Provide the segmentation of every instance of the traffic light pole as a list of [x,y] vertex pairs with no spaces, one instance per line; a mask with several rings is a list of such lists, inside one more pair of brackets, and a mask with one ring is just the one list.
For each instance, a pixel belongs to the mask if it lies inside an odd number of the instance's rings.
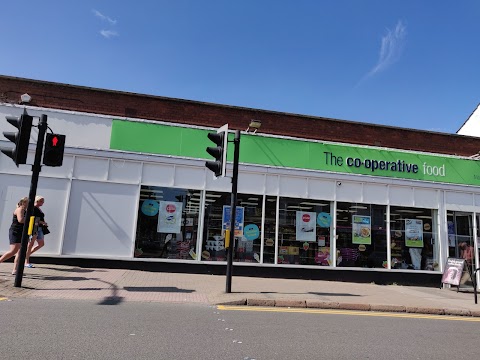
[[32,174],[28,205],[23,228],[21,247],[19,253],[19,258],[17,264],[17,269],[14,285],[16,287],[21,287],[24,270],[24,266],[28,244],[28,230],[30,218],[33,214],[34,209],[34,205],[39,175],[41,168],[41,160],[45,134],[47,129],[47,115],[42,114],[38,126],[39,129],[34,162],[32,169]]
[[230,210],[231,208],[230,219],[230,225],[229,244],[227,256],[226,286],[226,293],[231,293],[231,288],[233,265],[234,240],[236,213],[237,194],[238,174],[239,153],[240,139],[240,130],[236,130],[235,134],[234,143],[234,156],[233,171],[232,184],[231,203]]

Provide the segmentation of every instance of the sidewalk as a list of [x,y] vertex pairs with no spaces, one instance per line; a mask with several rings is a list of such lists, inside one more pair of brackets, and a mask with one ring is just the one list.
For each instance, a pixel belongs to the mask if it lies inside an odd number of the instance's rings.
[[15,276],[11,275],[12,263],[1,263],[0,268],[0,299],[32,298],[55,299],[81,299],[97,301],[101,304],[116,304],[129,301],[220,304],[342,309],[366,311],[380,311],[473,316],[480,317],[480,304],[475,304],[473,292],[467,292],[427,287],[367,284],[310,280],[260,278],[232,276],[232,293],[225,293],[226,277],[217,275],[187,274],[118,269],[90,268],[62,265],[40,264],[31,269],[26,268],[21,288],[14,287]]

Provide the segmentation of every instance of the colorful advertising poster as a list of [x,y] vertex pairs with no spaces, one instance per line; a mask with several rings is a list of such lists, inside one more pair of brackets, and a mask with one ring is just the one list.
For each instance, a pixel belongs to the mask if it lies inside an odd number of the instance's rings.
[[367,216],[353,215],[352,218],[352,237],[353,235],[352,244],[362,244],[371,245],[371,217]]
[[158,221],[157,232],[162,233],[177,233],[177,234],[181,232],[181,226],[182,208],[183,204],[182,202],[160,201],[159,204]]
[[244,236],[246,240],[251,241],[252,241],[259,238],[260,234],[259,227],[255,224],[249,224],[245,226],[244,231]]
[[[243,236],[244,230],[244,207],[238,206],[236,208],[235,228],[235,232],[234,236],[237,237]],[[231,210],[230,206],[225,205],[223,206],[222,221],[222,232],[230,228]]]
[[316,242],[316,222],[317,218],[316,216],[316,212],[310,212],[296,211],[296,240],[299,241]]
[[423,220],[417,219],[405,219],[405,245],[408,247],[418,247],[423,248]]

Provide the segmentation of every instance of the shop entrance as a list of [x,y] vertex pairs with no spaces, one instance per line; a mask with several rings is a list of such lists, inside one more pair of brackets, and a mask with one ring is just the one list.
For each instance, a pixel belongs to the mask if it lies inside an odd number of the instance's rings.
[[469,246],[473,246],[473,218],[471,213],[457,212],[449,212],[447,213],[448,233],[449,253],[449,257],[461,257],[461,251],[459,245],[465,241]]

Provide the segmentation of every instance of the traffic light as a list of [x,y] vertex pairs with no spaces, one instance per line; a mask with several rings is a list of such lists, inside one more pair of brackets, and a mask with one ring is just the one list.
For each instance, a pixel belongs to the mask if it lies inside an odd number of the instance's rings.
[[43,165],[48,166],[55,167],[62,166],[64,153],[65,141],[66,136],[58,134],[47,133],[46,137],[43,158]]
[[14,148],[6,147],[1,147],[1,152],[12,158],[18,168],[18,164],[26,164],[30,136],[33,118],[34,117],[30,116],[25,111],[20,117],[10,116],[6,116],[6,120],[12,125],[18,129],[18,132],[3,132],[3,135],[9,140],[16,144]]
[[228,124],[227,124],[218,129],[216,133],[208,133],[208,138],[217,146],[213,147],[207,147],[206,150],[208,154],[214,157],[215,161],[207,161],[205,165],[210,170],[215,174],[215,177],[224,177],[226,174],[226,161],[228,138]]

